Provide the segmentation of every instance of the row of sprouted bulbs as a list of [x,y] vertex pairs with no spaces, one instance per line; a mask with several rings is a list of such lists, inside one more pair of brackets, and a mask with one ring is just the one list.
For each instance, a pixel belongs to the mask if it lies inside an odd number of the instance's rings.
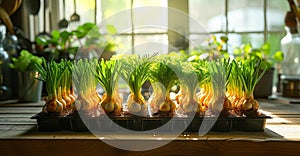
[[[40,73],[40,80],[45,81],[47,93],[46,103],[43,107],[42,112],[51,114],[63,114],[80,111],[88,113],[100,110],[106,114],[120,116],[124,111],[122,103],[126,103],[128,114],[143,116],[148,115],[150,111],[152,115],[166,115],[173,116],[177,114],[191,115],[195,114],[200,115],[205,115],[209,114],[214,115],[220,114],[227,115],[236,115],[240,116],[257,115],[259,104],[254,98],[253,93],[255,87],[266,70],[261,69],[261,60],[256,58],[252,59],[234,59],[226,58],[211,61],[201,60],[187,61],[175,54],[169,54],[157,56],[117,55],[108,60],[92,59],[83,59],[74,61],[64,60],[57,62],[52,61],[43,63],[38,69]],[[126,102],[123,98],[119,91],[118,83],[121,78],[125,81],[130,91]],[[141,92],[142,85],[147,81],[150,81],[153,91],[149,99],[146,101]],[[173,86],[179,86],[180,90],[176,93],[174,98],[171,97],[171,91]],[[96,90],[99,83],[104,90],[104,94],[100,95]]]

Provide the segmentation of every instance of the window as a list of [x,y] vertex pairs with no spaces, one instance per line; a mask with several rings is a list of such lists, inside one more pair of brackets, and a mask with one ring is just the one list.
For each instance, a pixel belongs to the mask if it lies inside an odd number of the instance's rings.
[[[247,43],[251,43],[255,47],[259,47],[266,41],[270,42],[273,45],[271,47],[273,52],[280,49],[280,40],[284,34],[284,18],[285,14],[289,9],[288,2],[281,0],[207,0],[203,1],[193,0],[189,0],[189,8],[190,14],[192,18],[197,20],[204,25],[207,31],[217,36],[224,35],[228,35],[229,39],[229,45],[228,49],[229,51],[235,46]],[[191,25],[190,31],[191,35],[191,41],[201,37],[204,33],[199,31]]]
[[[176,26],[186,25],[189,27],[182,31],[189,37],[190,45],[190,49],[198,45],[193,44],[203,40],[208,37],[208,33],[218,36],[223,35],[228,35],[229,39],[229,43],[228,50],[230,51],[235,45],[239,45],[245,43],[251,43],[255,48],[267,41],[271,42],[273,51],[280,49],[280,40],[284,34],[284,17],[289,8],[288,2],[283,0],[65,0],[68,9],[65,10],[65,17],[68,21],[75,11],[74,2],[77,4],[76,9],[77,14],[79,14],[81,18],[80,22],[69,22],[69,29],[85,22],[94,22],[98,23],[105,22],[112,24],[117,28],[123,46],[118,53],[151,52],[167,53],[175,47],[167,47],[171,42],[178,43],[183,43],[184,48],[184,38],[177,41],[172,41],[172,35],[168,29],[170,25],[178,25]],[[46,31],[56,29],[58,21],[64,18],[62,0],[50,0],[46,18],[51,19],[51,22],[46,22]],[[190,18],[202,25],[204,29],[200,29],[199,26],[186,21],[177,20],[178,23],[170,23],[171,16],[164,9],[146,10],[145,6],[152,7],[176,7],[186,13],[189,14]],[[38,16],[38,20],[34,17],[30,17],[31,24],[30,29],[33,30],[32,26],[36,26],[34,33],[43,31],[43,7]],[[136,8],[131,12],[131,7]],[[30,35],[32,40],[34,35]]]
[[[145,0],[141,1],[135,0],[130,1],[128,0],[100,0],[102,1],[88,0],[83,1],[81,0],[77,0],[76,2],[78,6],[82,7],[78,13],[82,17],[79,23],[75,24],[71,22],[71,25],[66,29],[71,29],[77,26],[86,22],[95,22],[98,24],[111,24],[115,26],[118,31],[119,38],[121,39],[122,47],[118,52],[121,53],[133,53],[135,52],[141,54],[144,52],[151,53],[167,53],[168,48],[164,46],[168,44],[167,31],[167,12],[162,12],[164,11],[158,9],[155,11],[146,8],[144,7],[150,6],[154,8],[157,7],[167,7],[167,0]],[[66,0],[66,3],[70,9],[66,11],[66,16],[69,17],[74,13],[74,5],[73,0]],[[157,23],[157,25],[161,25],[163,27],[157,27],[151,23]],[[131,10],[131,6],[136,9]],[[94,5],[97,4],[97,7]],[[164,44],[157,44],[162,43]]]

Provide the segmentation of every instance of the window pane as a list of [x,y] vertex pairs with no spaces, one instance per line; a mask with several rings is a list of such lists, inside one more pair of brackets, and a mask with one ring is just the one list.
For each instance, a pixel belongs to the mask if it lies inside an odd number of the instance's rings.
[[[258,33],[242,34],[230,33],[226,36],[228,36],[228,44],[227,49],[229,54],[233,54],[233,50],[237,47],[238,47],[244,44],[251,44],[253,48],[259,48],[264,42],[263,33]],[[220,37],[226,35],[224,34],[214,34],[219,41],[220,39]]]
[[125,10],[130,10],[131,2],[132,1],[126,0],[101,0],[102,14],[103,18],[107,18],[115,14]]
[[167,0],[144,0],[142,1],[134,1],[134,15],[135,33],[150,32],[167,32],[168,16],[167,4]]
[[101,0],[102,16],[102,23],[103,25],[110,24],[115,26],[119,34],[120,33],[126,33],[131,32],[131,16],[130,11],[131,1],[129,0]]
[[267,41],[272,44],[271,45],[270,49],[271,53],[275,53],[277,51],[281,49],[281,47],[280,43],[282,38],[286,35],[285,32],[277,32],[279,33],[275,32],[277,33],[270,33],[269,32],[268,37]]
[[210,35],[206,34],[207,35],[203,34],[205,35],[200,35],[192,34],[191,36],[190,34],[189,43],[190,50],[195,49],[200,47],[198,46],[201,46],[203,42],[204,42],[210,38]]
[[261,47],[264,43],[264,35],[261,33],[252,33],[250,34],[246,34],[242,35],[243,39],[243,43],[249,43],[251,44],[253,48],[257,48]]
[[257,48],[264,44],[264,40],[263,33],[257,33],[241,34],[237,34],[231,33],[227,35],[229,39],[228,42],[228,44],[233,47],[235,46],[239,46],[243,44],[251,44],[253,48]]
[[[79,25],[88,22],[94,22],[95,20],[95,0],[76,0],[76,12],[80,17],[80,21],[78,22],[69,22],[69,28],[72,29],[76,28]],[[65,10],[65,18],[68,20],[70,20],[71,16],[74,15],[75,11],[74,0],[65,0],[66,9]],[[63,15],[63,10],[61,10],[61,15]],[[62,0],[61,2],[61,7],[62,5]],[[63,18],[62,16],[61,19]]]
[[167,54],[168,52],[168,39],[167,35],[136,35],[135,38],[135,45],[134,49],[136,54],[142,55],[147,54],[151,55],[156,54]]
[[117,50],[117,53],[120,54],[130,54],[132,53],[131,42],[131,36],[129,35],[121,35],[123,36],[118,36],[116,40],[120,40],[120,45]]
[[239,32],[244,31],[263,31],[264,29],[264,23],[263,4],[264,0],[228,0],[228,25],[228,30],[231,31]]
[[[210,32],[215,31],[220,31],[225,28],[225,20],[224,16],[225,0],[189,0],[189,13],[191,18],[196,21],[203,26],[206,30]],[[194,33],[196,32],[200,33],[202,32],[201,30],[203,29],[199,29],[199,25],[192,24],[190,20],[190,31]]]
[[143,1],[139,0],[135,0],[133,5],[134,7],[138,7],[153,6],[162,6],[167,7],[167,0],[141,0]]
[[268,30],[277,31],[283,30],[284,26],[284,20],[286,12],[290,10],[289,5],[287,0],[286,1],[280,0],[268,0],[267,17],[268,26]]

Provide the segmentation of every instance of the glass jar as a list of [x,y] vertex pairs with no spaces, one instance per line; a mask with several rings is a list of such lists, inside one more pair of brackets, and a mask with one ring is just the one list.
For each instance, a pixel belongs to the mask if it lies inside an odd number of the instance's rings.
[[286,36],[282,38],[281,43],[281,49],[284,54],[284,59],[281,63],[281,72],[279,72],[283,75],[290,75],[299,76],[300,78],[300,36],[298,32],[294,30],[295,28],[290,27],[286,26],[285,28],[287,32]]
[[5,39],[6,33],[6,28],[4,25],[0,25],[0,100],[7,100],[11,98],[11,70],[9,67],[10,57],[3,47],[3,40]]
[[282,38],[281,43],[281,49],[284,54],[284,59],[281,63],[279,72],[280,76],[279,80],[280,84],[280,91],[282,96],[285,97],[296,98],[300,98],[300,90],[299,86],[300,82],[300,36],[298,32],[298,26],[297,22],[296,17],[292,12],[287,12],[286,16],[285,17],[286,32],[286,36]]

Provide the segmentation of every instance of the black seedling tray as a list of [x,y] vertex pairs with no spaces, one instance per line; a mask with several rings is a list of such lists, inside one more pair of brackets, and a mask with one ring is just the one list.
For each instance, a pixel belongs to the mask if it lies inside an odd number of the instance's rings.
[[245,117],[236,117],[232,119],[232,123],[233,125],[232,130],[240,131],[255,132],[259,132],[264,131],[266,122],[266,119],[271,119],[271,117],[270,116],[260,115],[261,116]]
[[88,116],[81,116],[75,113],[67,116],[57,116],[40,113],[32,117],[32,118],[37,120],[38,127],[40,131],[54,131],[67,130],[77,132],[97,131],[104,132],[120,132],[129,130],[140,131],[147,131],[152,130],[162,132],[174,132],[181,131],[185,128],[185,132],[199,132],[199,129],[204,130],[206,129],[210,131],[224,132],[235,131],[242,131],[257,132],[264,131],[266,122],[266,120],[272,117],[262,115],[258,116],[250,117],[206,117],[201,116],[189,117],[170,117],[166,116],[162,117],[151,117],[129,116],[115,116],[111,117],[103,116],[92,117]]
[[69,120],[64,116],[56,114],[49,114],[43,113],[39,113],[30,118],[35,120],[36,118],[39,131],[48,131],[48,132],[64,130],[69,130],[70,128]]

